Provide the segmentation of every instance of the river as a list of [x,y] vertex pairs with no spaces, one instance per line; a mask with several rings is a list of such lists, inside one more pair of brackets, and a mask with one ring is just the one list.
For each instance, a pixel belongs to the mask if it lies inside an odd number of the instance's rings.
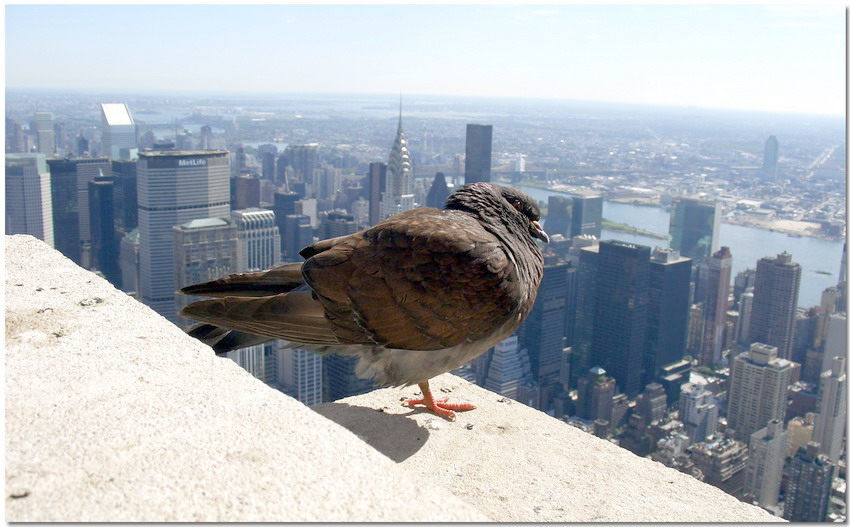
[[[775,256],[785,250],[802,266],[801,282],[797,306],[806,307],[819,305],[822,291],[829,286],[836,285],[841,262],[843,242],[807,237],[794,238],[782,233],[729,224],[720,223],[719,245],[729,246],[733,259],[733,281],[736,274],[748,268],[755,269],[759,259],[766,256]],[[670,212],[661,208],[626,204],[605,201],[603,205],[603,217],[615,222],[627,224],[649,231],[662,234],[668,233]],[[668,247],[668,241],[645,236],[629,234],[603,229],[602,240],[614,239],[654,247]],[[547,202],[550,195],[565,195],[556,192],[528,187],[520,187],[536,200]],[[822,274],[815,271],[826,271],[831,275]]]

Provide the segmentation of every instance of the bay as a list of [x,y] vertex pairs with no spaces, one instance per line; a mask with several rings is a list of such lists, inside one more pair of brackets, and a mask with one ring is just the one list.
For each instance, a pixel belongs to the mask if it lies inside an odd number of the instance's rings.
[[[786,234],[736,225],[721,223],[719,231],[719,245],[729,246],[733,259],[732,276],[748,268],[755,269],[759,259],[768,256],[775,256],[784,251],[792,255],[792,261],[798,262],[802,269],[798,306],[807,307],[819,305],[822,291],[828,287],[836,285],[841,264],[843,242],[809,237],[791,237]],[[660,207],[634,205],[605,201],[603,205],[603,218],[660,234],[668,234],[670,212]],[[667,248],[670,241],[604,229],[602,233],[602,240],[617,240],[654,247]],[[565,195],[554,191],[521,186],[521,189],[537,200],[547,202],[550,195]]]

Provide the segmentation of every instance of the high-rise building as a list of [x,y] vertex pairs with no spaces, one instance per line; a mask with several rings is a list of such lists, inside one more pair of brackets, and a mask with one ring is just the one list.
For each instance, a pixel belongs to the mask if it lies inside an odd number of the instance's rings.
[[597,195],[584,195],[582,196],[573,196],[572,201],[571,238],[583,235],[588,236],[592,236],[598,239],[601,237],[603,208],[603,200],[601,196]]
[[696,263],[700,263],[710,257],[718,248],[718,238],[721,213],[720,203],[684,197],[677,197],[672,200],[669,229],[669,233],[671,237],[670,247],[678,251],[681,255],[692,259]]
[[227,151],[165,151],[140,152],[138,163],[138,201],[140,244],[140,297],[141,301],[169,320],[176,323],[174,257],[172,228],[196,220],[211,218],[230,218],[229,191],[229,159]]
[[776,347],[760,343],[753,343],[747,352],[741,353],[733,360],[728,401],[727,419],[728,427],[734,431],[734,437],[740,440],[749,440],[750,435],[758,430],[767,426],[768,422],[775,419],[784,420],[787,394],[793,363],[776,355],[778,351]]
[[821,374],[813,436],[813,440],[821,445],[821,453],[829,458],[831,462],[837,466],[843,452],[842,447],[846,440],[846,421],[847,417],[846,394],[847,385],[846,380],[845,359],[841,357],[833,357],[831,369]]
[[322,240],[353,234],[359,230],[357,224],[354,220],[354,216],[342,210],[334,210],[320,213],[320,222],[318,232],[319,239]]
[[301,214],[294,214],[285,216],[283,238],[283,259],[287,262],[295,262],[303,260],[298,253],[305,247],[309,245],[313,242],[313,230],[311,225],[309,216]]
[[706,282],[706,293],[703,310],[703,314],[705,318],[703,330],[702,349],[699,358],[700,364],[706,365],[715,364],[720,364],[725,338],[725,330],[729,305],[728,301],[730,290],[732,263],[732,256],[728,247],[724,246],[719,250],[713,253],[706,263],[708,274]]
[[610,422],[612,418],[613,400],[616,388],[616,383],[614,379],[606,375],[606,370],[597,366],[590,369],[580,377],[577,384],[578,398],[576,404],[576,416],[592,421],[600,419]]
[[809,442],[805,447],[800,448],[789,464],[787,486],[783,518],[792,522],[827,522],[827,515],[835,467],[826,456],[821,454],[819,450],[820,445],[815,442]]
[[140,275],[139,238],[139,229],[136,227],[128,233],[120,240],[119,258],[119,266],[121,274],[121,290],[138,300],[139,298],[140,285],[139,280]]
[[132,159],[133,155],[133,149],[137,149],[137,129],[127,105],[122,103],[102,103],[101,107],[102,129],[102,147],[103,155],[113,160]]
[[774,135],[770,135],[766,141],[764,151],[764,158],[762,172],[762,179],[769,181],[776,181],[778,173],[778,156],[779,144],[777,139]]
[[402,120],[400,111],[397,133],[387,163],[385,189],[381,196],[380,207],[380,221],[398,213],[413,209],[415,205],[414,201],[412,163],[407,139],[402,127]]
[[684,426],[685,433],[688,438],[687,445],[703,442],[715,434],[719,411],[713,392],[707,389],[704,382],[687,383],[681,387],[679,398],[679,416]]
[[719,488],[725,492],[739,498],[743,496],[745,470],[748,462],[747,446],[745,443],[727,438],[722,438],[706,443],[699,443],[690,447],[690,454],[694,465],[704,474],[704,482]]
[[40,239],[52,247],[54,246],[54,232],[50,174],[43,154],[6,154],[5,161],[5,234],[28,234]]
[[661,376],[663,366],[680,361],[686,353],[689,305],[689,283],[691,271],[691,260],[680,256],[675,250],[655,248],[651,256],[649,270],[649,284],[646,327],[646,348],[644,354],[643,374],[642,384],[648,384]]
[[752,342],[750,336],[750,331],[752,312],[752,307],[754,296],[754,288],[750,288],[745,292],[741,294],[739,305],[739,319],[736,328],[736,332],[735,341],[740,345],[745,346]]
[[251,208],[258,208],[260,204],[260,179],[256,177],[244,175],[230,178],[230,188],[231,206],[232,210],[241,210]]
[[813,440],[813,434],[815,414],[810,412],[805,415],[792,418],[787,425],[787,444],[785,452],[785,457],[793,457],[801,447],[803,447],[809,442]]
[[275,219],[275,213],[269,210],[254,208],[231,211],[231,218],[236,226],[237,235],[235,272],[241,273],[264,270],[280,264],[280,234]]
[[750,319],[749,336],[751,342],[759,342],[778,347],[778,357],[790,359],[793,343],[794,324],[801,276],[801,267],[797,262],[792,262],[790,253],[784,252],[774,258],[765,257],[758,260],[752,312]]
[[493,125],[467,124],[466,129],[466,156],[464,178],[465,185],[476,182],[490,182],[491,178],[492,135]]
[[584,246],[579,250],[580,256],[578,267],[574,332],[575,336],[571,358],[570,375],[570,385],[575,387],[579,378],[587,373],[592,366],[592,347],[594,339],[594,321],[597,291],[596,283],[598,271],[599,252],[600,248],[599,244]]
[[643,361],[649,285],[650,247],[614,240],[600,242],[598,269],[596,279],[596,295],[593,322],[593,337],[591,349],[591,363],[602,366],[616,381],[622,392],[631,398],[639,394]]
[[573,201],[570,197],[559,195],[550,195],[548,199],[548,206],[545,221],[546,230],[550,237],[556,234],[560,234],[566,238],[570,238],[572,234]]
[[645,390],[635,399],[635,411],[645,419],[647,423],[659,421],[667,414],[667,396],[662,385],[658,383],[653,382],[646,385]]
[[277,353],[277,384],[290,396],[308,406],[319,404],[323,401],[323,357],[318,354],[309,352],[300,348],[294,348],[282,347],[283,341],[276,341]]
[[53,119],[53,114],[49,112],[35,112],[32,123],[32,130],[36,136],[38,152],[44,154],[49,157],[56,153],[54,124]]
[[771,508],[777,505],[784,461],[785,457],[784,453],[787,440],[787,435],[783,428],[782,420],[775,419],[768,422],[767,426],[755,432],[750,436],[749,445],[749,458],[745,474],[744,492],[753,496],[757,503],[763,508]]
[[101,272],[108,281],[117,287],[121,287],[121,276],[119,262],[120,251],[119,242],[115,229],[114,212],[114,177],[99,177],[88,183],[88,192],[91,232],[91,267]]
[[22,124],[17,120],[6,117],[5,123],[6,137],[6,153],[23,153],[25,150],[25,142]]
[[199,150],[212,150],[212,128],[208,125],[203,125],[200,129],[200,133]]
[[276,155],[274,151],[266,151],[262,153],[262,178],[271,181],[276,181],[275,177],[276,159],[275,160]]
[[112,161],[111,165],[114,182],[113,191],[115,229],[119,240],[125,235],[138,227],[138,205],[137,182],[137,161]]
[[444,176],[443,172],[437,172],[427,195],[425,204],[429,207],[438,208],[443,208],[448,197],[451,193]]
[[512,399],[519,400],[524,385],[528,385],[534,383],[527,351],[520,347],[519,339],[516,335],[512,335],[494,346],[483,385],[485,389]]
[[51,196],[53,212],[53,227],[55,248],[78,264],[86,268],[90,267],[89,256],[89,247],[91,239],[91,232],[89,220],[88,183],[98,176],[111,176],[111,162],[106,158],[84,158],[80,159],[47,159],[51,180]]
[[[236,272],[237,248],[237,232],[235,223],[226,218],[215,217],[191,220],[183,224],[172,227],[173,267],[172,275],[175,290],[193,284],[218,279]],[[179,318],[179,326],[186,328],[194,322],[187,319],[176,317],[176,312],[195,299],[180,294],[173,302],[175,319]]]
[[335,354],[329,354],[321,357],[322,363],[322,387],[323,393],[322,398],[323,402],[331,402],[340,399],[373,391],[376,387],[372,381],[357,377],[355,372],[358,358],[354,356],[347,356]]
[[566,317],[565,312],[569,289],[568,264],[564,263],[545,265],[543,276],[534,305],[527,318],[519,328],[520,346],[528,351],[532,373],[540,388],[540,410],[548,411],[551,400],[560,384],[560,374],[561,358],[563,353]]
[[293,169],[293,175],[295,180],[305,184],[310,196],[315,192],[314,185],[314,172],[318,167],[318,151],[319,147],[318,143],[288,145],[284,154],[287,162]]
[[381,219],[381,198],[386,191],[387,164],[379,162],[374,162],[369,164],[369,171],[367,175],[366,187],[367,197],[369,204],[369,225],[376,225]]

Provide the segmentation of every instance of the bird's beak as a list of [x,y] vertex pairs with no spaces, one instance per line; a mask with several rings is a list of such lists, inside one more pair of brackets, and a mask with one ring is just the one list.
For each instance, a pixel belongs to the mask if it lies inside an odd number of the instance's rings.
[[532,221],[532,233],[531,231],[532,236],[539,239],[545,243],[549,243],[549,236],[545,232],[541,226],[538,221]]

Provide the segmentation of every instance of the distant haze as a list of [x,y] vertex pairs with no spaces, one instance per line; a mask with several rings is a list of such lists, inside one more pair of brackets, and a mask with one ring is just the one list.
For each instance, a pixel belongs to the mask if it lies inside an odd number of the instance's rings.
[[802,5],[282,5],[6,5],[6,89],[65,89],[215,93],[405,93],[469,96],[527,97],[841,115],[845,113],[845,9],[841,4]]

